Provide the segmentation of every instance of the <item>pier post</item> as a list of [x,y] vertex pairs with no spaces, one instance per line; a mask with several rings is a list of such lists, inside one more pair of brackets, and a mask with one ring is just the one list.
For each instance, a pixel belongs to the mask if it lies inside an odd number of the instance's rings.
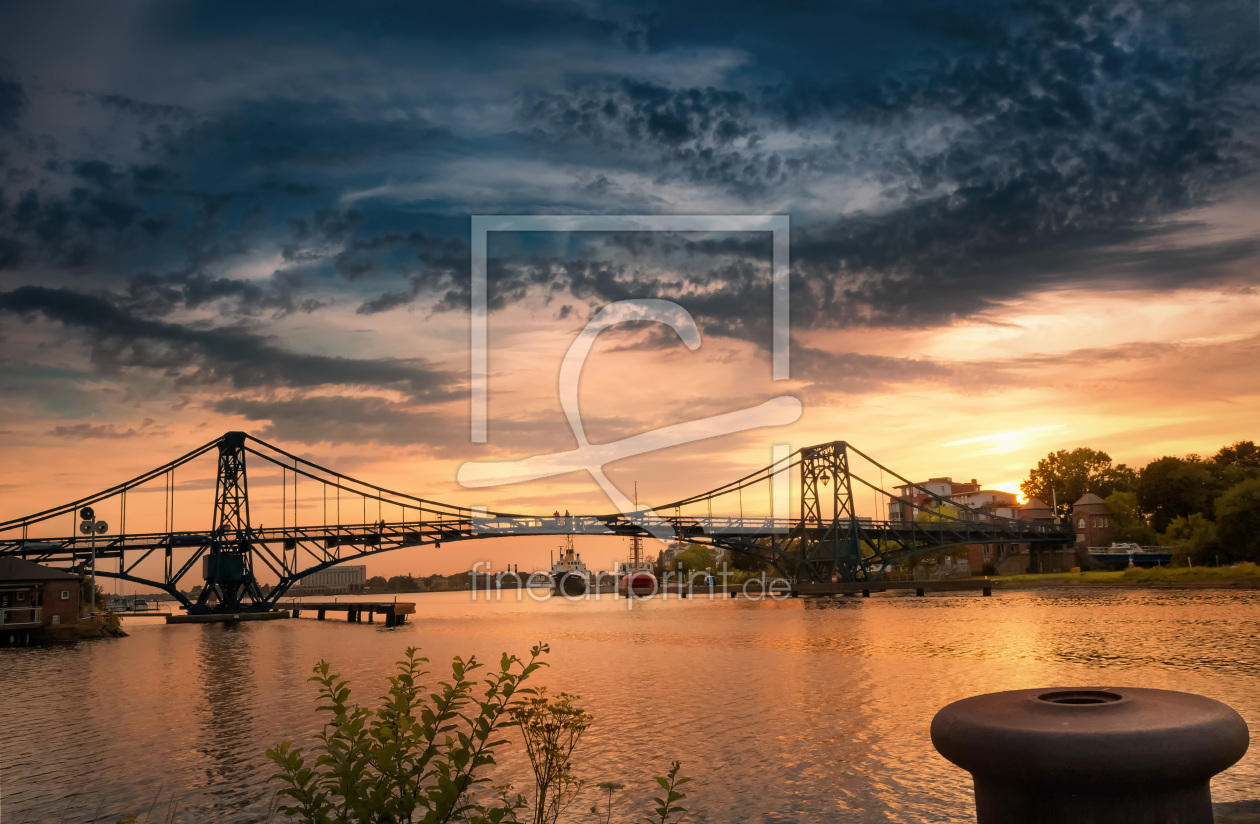
[[369,610],[368,615],[368,623],[374,623],[374,612]]
[[870,596],[870,590],[864,588],[861,592],[863,598],[869,598]]
[[319,609],[317,615],[317,620],[321,621],[325,620],[325,610]]
[[945,758],[972,774],[978,824],[1059,824],[1073,822],[1213,824],[1209,779],[1240,760],[1249,746],[1247,723],[1229,706],[1200,695],[1163,690],[1125,687],[1018,690],[982,695],[956,701],[939,711],[931,724],[932,743]]
[[920,597],[925,596],[925,589],[921,587],[916,589],[916,596]]

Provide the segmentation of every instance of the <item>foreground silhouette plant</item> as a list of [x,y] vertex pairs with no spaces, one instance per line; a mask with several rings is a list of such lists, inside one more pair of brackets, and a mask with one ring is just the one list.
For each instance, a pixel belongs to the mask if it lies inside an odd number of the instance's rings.
[[472,678],[484,666],[474,658],[453,658],[450,679],[441,682],[436,690],[423,697],[420,679],[429,673],[421,667],[429,662],[410,647],[389,680],[390,688],[380,708],[373,711],[350,703],[351,688],[321,660],[310,679],[320,685],[321,711],[331,714],[313,749],[314,763],[302,749],[286,742],[266,753],[281,769],[271,778],[285,785],[278,793],[289,801],[280,810],[311,824],[408,823],[441,824],[452,821],[492,824],[515,819],[515,812],[525,806],[524,798],[501,792],[497,804],[484,805],[474,800],[472,789],[488,780],[477,773],[495,762],[495,749],[503,744],[503,729],[513,724],[511,714],[535,691],[520,685],[543,664],[538,660],[548,647],[534,646],[527,661],[503,654],[498,669],[479,683]]
[[[503,654],[497,669],[478,681],[474,678],[483,665],[474,658],[453,658],[450,677],[428,693],[419,681],[428,674],[415,648],[407,649],[380,707],[372,711],[350,702],[351,687],[322,660],[309,680],[319,685],[320,711],[330,715],[310,752],[286,742],[266,752],[280,770],[269,779],[281,782],[279,812],[313,824],[445,824],[450,821],[477,824],[512,824],[529,803],[509,785],[495,788],[494,801],[479,801],[474,791],[488,780],[481,772],[493,764],[507,727],[519,726],[534,773],[536,794],[532,820],[538,824],[554,824],[583,786],[570,770],[570,757],[592,719],[573,704],[575,697],[561,692],[555,699],[522,684],[541,667],[547,645],[534,646],[527,661]],[[673,788],[691,779],[677,779],[679,764],[675,761],[668,777],[655,779],[667,790],[650,821],[661,824],[684,809],[673,805],[685,796]]]
[[533,824],[554,824],[576,796],[584,782],[571,773],[571,755],[592,720],[589,714],[573,705],[574,696],[563,692],[552,701],[543,689],[512,711],[513,720],[520,729],[535,776],[535,798]]

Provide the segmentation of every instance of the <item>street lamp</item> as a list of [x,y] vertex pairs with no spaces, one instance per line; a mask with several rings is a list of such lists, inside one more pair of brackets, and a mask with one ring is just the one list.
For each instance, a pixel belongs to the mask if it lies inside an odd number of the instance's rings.
[[88,618],[93,617],[95,613],[95,574],[96,552],[96,535],[105,533],[108,529],[108,524],[105,520],[97,521],[92,507],[84,506],[79,513],[81,519],[80,532],[91,537],[91,575],[89,579],[88,598]]

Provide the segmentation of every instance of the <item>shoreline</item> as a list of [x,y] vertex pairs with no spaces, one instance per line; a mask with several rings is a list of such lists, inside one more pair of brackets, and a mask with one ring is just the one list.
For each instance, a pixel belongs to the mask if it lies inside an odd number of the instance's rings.
[[991,579],[995,591],[1002,590],[1006,591],[1048,589],[1141,589],[1164,590],[1220,589],[1251,590],[1260,589],[1260,578],[1251,576],[1225,579],[1176,581],[1172,580],[1142,580],[1092,581],[1073,578],[1071,573],[1065,573],[1061,575],[1047,574],[1045,579],[1034,581],[1004,581],[1000,579]]

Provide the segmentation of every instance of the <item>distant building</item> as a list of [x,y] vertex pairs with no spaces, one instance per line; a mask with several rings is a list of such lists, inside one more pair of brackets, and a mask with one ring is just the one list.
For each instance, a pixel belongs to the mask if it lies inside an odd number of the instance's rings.
[[1102,498],[1091,492],[1084,495],[1074,503],[1071,517],[1076,537],[1077,548],[1100,547],[1108,546],[1113,542],[1114,519]]
[[1017,494],[1000,490],[991,490],[978,489],[954,494],[947,497],[961,510],[969,510],[993,518],[1002,518],[1011,519],[1018,518],[1020,507]]
[[310,595],[327,595],[359,593],[363,591],[367,580],[366,565],[341,565],[314,573],[303,578],[288,591],[289,595],[297,596]]
[[898,495],[891,498],[889,502],[889,520],[896,521],[916,520],[919,514],[924,510],[936,508],[940,503],[937,498],[951,499],[956,495],[979,492],[980,486],[975,478],[968,483],[956,483],[949,477],[939,477],[923,482],[897,486]]
[[0,557],[0,633],[3,643],[19,640],[18,636],[29,638],[28,632],[48,626],[65,624],[72,625],[78,622],[80,579],[77,575],[53,569],[22,559],[11,557]]

